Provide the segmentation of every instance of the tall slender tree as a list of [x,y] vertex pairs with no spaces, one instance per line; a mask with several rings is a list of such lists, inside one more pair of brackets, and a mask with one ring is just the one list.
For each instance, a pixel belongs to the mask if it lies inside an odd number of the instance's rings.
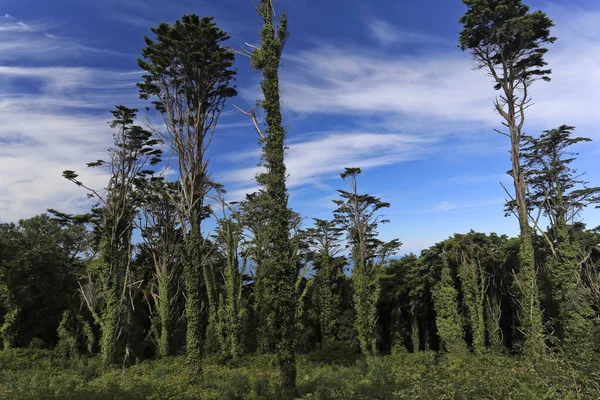
[[[202,294],[200,290],[203,279],[210,280],[211,276],[202,247],[205,242],[202,236],[201,221],[209,216],[206,199],[213,186],[210,178],[209,161],[206,153],[213,137],[218,120],[227,99],[237,94],[233,84],[236,72],[232,69],[234,55],[223,43],[230,38],[225,32],[218,28],[211,17],[200,18],[195,15],[185,15],[172,25],[165,23],[151,29],[157,39],[144,38],[146,45],[142,52],[143,59],[137,61],[145,72],[142,82],[138,84],[141,98],[153,100],[153,105],[165,121],[165,131],[160,133],[170,151],[177,159],[176,167],[179,178],[178,196],[173,197],[186,245],[186,261],[184,265],[184,278],[186,290],[186,308],[187,324],[186,349],[190,366],[199,372],[201,368],[202,337],[201,314]],[[217,300],[212,289],[214,282],[206,281],[209,315],[209,321],[216,321]]]
[[262,159],[267,172],[257,175],[257,181],[263,188],[265,206],[264,210],[268,221],[264,231],[265,247],[264,257],[260,265],[261,271],[257,271],[257,285],[262,295],[259,301],[264,302],[266,315],[264,321],[274,336],[273,341],[281,373],[281,389],[284,397],[292,397],[295,391],[296,378],[295,342],[297,301],[295,290],[298,272],[293,261],[292,248],[290,241],[290,211],[288,207],[288,193],[286,183],[285,142],[287,131],[283,125],[280,94],[279,71],[282,53],[288,37],[288,21],[285,13],[278,19],[275,14],[272,0],[262,0],[257,10],[263,21],[260,46],[252,51],[252,66],[263,74],[261,88],[264,98],[261,104],[265,114],[266,129],[259,133],[261,137],[260,142],[263,146]]
[[544,46],[557,40],[549,33],[554,23],[541,11],[529,12],[529,8],[519,0],[462,0],[468,8],[460,20],[463,27],[459,40],[462,51],[470,50],[477,68],[485,70],[488,75],[492,77],[495,89],[503,92],[495,101],[495,108],[504,120],[503,125],[508,128],[508,132],[497,131],[510,138],[511,167],[521,238],[520,259],[521,265],[517,283],[521,292],[521,311],[520,318],[525,340],[526,351],[535,357],[544,350],[543,327],[539,296],[533,244],[527,205],[527,190],[524,173],[521,167],[520,153],[526,109],[531,105],[529,91],[533,82],[541,79],[549,82],[550,69],[545,69],[547,64],[544,59],[547,50]]
[[341,199],[333,201],[338,207],[334,212],[334,216],[337,222],[347,233],[347,240],[353,263],[353,274],[355,317],[355,324],[359,339],[361,350],[365,355],[375,355],[377,350],[377,332],[376,328],[377,312],[377,305],[381,290],[380,281],[380,268],[386,261],[389,256],[394,254],[401,245],[398,239],[387,242],[383,242],[378,239],[378,225],[389,222],[381,217],[380,210],[390,207],[390,204],[382,201],[378,198],[367,194],[360,194],[358,188],[358,177],[362,172],[360,168],[347,168],[341,175],[342,179],[349,181],[350,191],[338,190]]

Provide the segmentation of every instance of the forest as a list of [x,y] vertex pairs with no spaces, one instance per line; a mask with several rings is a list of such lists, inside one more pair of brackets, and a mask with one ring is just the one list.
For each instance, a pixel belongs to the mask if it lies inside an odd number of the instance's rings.
[[[104,187],[92,187],[73,169],[62,174],[95,204],[83,214],[66,209],[50,209],[44,214],[0,226],[0,399],[293,399],[600,399],[600,227],[586,226],[581,211],[600,206],[600,190],[576,169],[578,152],[589,140],[567,124],[529,135],[523,128],[538,86],[551,84],[551,67],[545,57],[556,37],[552,36],[553,21],[543,11],[533,11],[520,0],[462,0],[465,9],[456,43],[496,91],[495,111],[499,129],[489,134],[504,135],[511,187],[499,187],[507,199],[503,212],[520,229],[517,237],[472,231],[457,234],[418,253],[399,257],[403,239],[381,240],[381,224],[402,223],[386,219],[387,200],[364,192],[360,168],[350,165],[340,172],[335,209],[328,220],[302,215],[290,208],[286,148],[289,127],[281,108],[280,65],[289,35],[287,14],[274,9],[273,0],[262,0],[254,5],[262,26],[255,44],[236,50],[212,17],[185,15],[173,23],[162,23],[149,31],[137,62],[142,73],[136,89],[147,106],[143,111],[120,104],[110,111],[113,144],[104,158],[81,166],[101,170],[110,176]],[[229,201],[227,187],[215,180],[207,154],[223,111],[237,96],[235,59],[247,57],[260,80],[261,98],[254,109],[236,109],[252,122],[249,134],[256,135],[262,169],[255,177],[259,190],[240,201]],[[146,113],[160,117],[160,124],[143,123]]]

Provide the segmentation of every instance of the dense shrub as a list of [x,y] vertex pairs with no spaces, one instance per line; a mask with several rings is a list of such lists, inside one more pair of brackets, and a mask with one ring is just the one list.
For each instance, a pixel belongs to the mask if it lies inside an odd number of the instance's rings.
[[[300,357],[298,361],[298,397],[308,399],[428,399],[545,399],[600,399],[600,382],[598,374],[590,373],[583,375],[559,358],[549,358],[535,365],[518,358],[494,355],[442,355],[432,352],[421,352],[379,357],[357,358],[350,364],[346,363],[348,354],[341,354],[344,364],[330,354],[328,359],[320,352]],[[47,350],[21,349],[0,352],[0,398],[29,399],[84,399],[88,400],[119,399],[228,399],[277,399],[279,371],[272,355],[246,356],[228,364],[205,364],[203,379],[199,381],[192,376],[183,357],[173,357],[155,361],[146,361],[124,370],[115,369],[105,370],[97,358],[82,358],[67,360]]]

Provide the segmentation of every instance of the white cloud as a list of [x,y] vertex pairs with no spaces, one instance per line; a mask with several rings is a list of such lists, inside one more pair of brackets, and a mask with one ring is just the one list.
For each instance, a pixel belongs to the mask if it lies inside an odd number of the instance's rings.
[[435,36],[403,30],[385,21],[378,19],[372,19],[367,26],[371,34],[375,40],[385,46],[396,44],[411,43],[422,43],[448,45],[454,44],[449,40]]
[[19,62],[26,64],[36,61],[49,62],[59,62],[62,66],[67,58],[74,56],[81,57],[82,53],[88,54],[98,54],[118,56],[131,56],[117,51],[87,46],[67,37],[62,37],[49,32],[55,27],[47,23],[18,21],[12,16],[7,14],[0,18],[0,64]]
[[9,14],[5,13],[3,17],[0,17],[0,32],[4,31],[5,32],[14,31],[18,32],[19,31],[27,31],[33,29],[28,25],[20,21],[16,21],[14,17]]
[[426,210],[429,212],[444,212],[453,210],[466,209],[483,208],[481,207],[495,206],[506,203],[504,199],[494,199],[492,200],[471,203],[459,204],[455,204],[451,202],[446,201],[442,201],[437,207],[431,210]]
[[489,85],[486,77],[472,74],[470,61],[461,54],[446,51],[433,55],[407,57],[393,56],[368,49],[342,49],[330,46],[313,49],[288,58],[283,79],[286,106],[297,112],[354,114],[358,116],[395,114],[408,118],[420,118],[434,116],[448,120],[493,119],[490,92],[480,90]]
[[[371,168],[381,166],[390,165],[419,158],[436,143],[433,139],[423,137],[419,138],[402,134],[388,134],[361,132],[350,133],[338,132],[326,132],[300,138],[294,142],[290,142],[286,158],[286,164],[289,175],[288,184],[289,188],[296,188],[304,185],[323,186],[323,180],[335,177],[347,167]],[[218,180],[234,187],[233,193],[244,196],[247,187],[254,184],[254,178],[259,170],[258,166],[234,169],[217,177]],[[255,150],[246,154],[237,154],[236,158],[249,161],[253,158],[259,157]]]
[[[33,216],[51,207],[71,213],[85,211],[91,204],[84,191],[62,177],[62,171],[68,169],[78,171],[82,180],[91,187],[100,189],[105,186],[108,176],[101,170],[90,170],[84,165],[89,161],[104,158],[112,140],[111,129],[106,123],[110,117],[108,111],[116,104],[124,103],[130,106],[137,97],[134,87],[138,73],[123,72],[80,67],[55,66],[52,62],[54,56],[38,58],[34,51],[56,50],[61,57],[61,64],[71,60],[71,56],[80,54],[81,45],[72,42],[48,38],[34,28],[30,31],[0,30],[0,83],[4,90],[0,97],[0,222],[12,221]],[[21,60],[17,66],[6,61]],[[14,18],[5,16],[2,20],[9,20],[14,22]],[[26,54],[31,54],[29,58],[21,59]],[[42,49],[45,45],[52,43],[48,48]]]
[[[500,126],[501,119],[494,112],[492,102],[498,93],[493,90],[491,80],[481,70],[474,70],[469,55],[456,48],[437,48],[424,46],[426,50],[415,54],[400,53],[356,45],[341,47],[330,44],[288,56],[284,65],[283,83],[286,107],[301,113],[335,113],[352,116],[364,116],[395,117],[395,121],[415,126],[440,125],[444,123],[463,124],[463,130],[480,128],[482,122],[490,133],[492,127]],[[535,104],[527,114],[528,127],[537,130],[550,128],[565,123],[586,127],[598,126],[600,122],[600,96],[596,95],[600,83],[600,30],[599,25],[600,13],[555,7],[550,8],[550,16],[555,19],[556,27],[553,32],[559,39],[547,54],[547,60],[553,71],[551,83],[539,82],[530,90]],[[419,37],[403,35],[401,31],[382,21],[370,21],[369,26],[374,36],[389,44],[401,41],[415,41]],[[596,130],[584,133],[598,137]]]

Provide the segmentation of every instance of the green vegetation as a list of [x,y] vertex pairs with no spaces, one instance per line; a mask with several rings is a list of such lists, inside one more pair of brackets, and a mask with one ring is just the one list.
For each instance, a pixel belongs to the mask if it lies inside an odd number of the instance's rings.
[[[437,399],[558,399],[597,398],[597,389],[592,381],[582,378],[566,364],[554,359],[546,360],[536,368],[526,361],[495,355],[437,355],[433,352],[395,355],[366,359],[338,352],[331,358],[332,353],[317,352],[298,357],[297,399],[412,399],[416,400]],[[190,372],[184,357],[170,357],[160,360],[143,362],[125,370],[103,370],[97,359],[81,358],[69,360],[60,359],[48,351],[23,349],[6,351],[0,354],[0,396],[23,399],[177,399],[279,399],[280,377],[276,358],[268,355],[258,356],[246,356],[227,364],[206,361],[203,367],[203,380],[198,382]]]
[[[600,399],[600,227],[590,230],[578,217],[585,207],[600,205],[600,188],[587,185],[573,166],[578,156],[569,147],[590,140],[573,136],[574,128],[566,125],[532,136],[522,132],[532,82],[549,79],[544,59],[553,23],[543,12],[532,12],[518,0],[467,0],[459,47],[472,53],[477,66],[489,73],[501,94],[494,105],[509,131],[511,171],[515,195],[506,203],[506,214],[518,217],[520,237],[472,232],[452,236],[417,254],[395,259],[401,240],[381,241],[378,229],[388,221],[383,214],[390,204],[359,189],[360,168],[346,168],[340,176],[350,189],[339,190],[331,220],[315,219],[312,227],[305,227],[301,215],[289,208],[285,155],[287,131],[282,113],[279,68],[288,33],[286,13],[277,17],[271,0],[262,0],[256,9],[262,21],[259,46],[239,53],[250,57],[252,67],[262,74],[260,110],[246,112],[260,138],[262,171],[255,178],[260,189],[239,203],[228,203],[226,189],[212,178],[207,153],[226,101],[236,95],[234,53],[225,43],[229,38],[209,17],[186,15],[172,25],[164,23],[153,29],[156,39],[146,39],[139,65],[144,72],[138,89],[165,127],[145,129],[134,124],[139,110],[118,106],[113,112],[113,144],[106,159],[87,164],[105,171],[109,178],[105,188],[87,187],[73,170],[62,174],[98,201],[86,215],[72,215],[56,211],[0,227],[0,397],[23,399],[290,399]],[[163,172],[175,164],[176,178],[170,182]],[[173,165],[164,160],[163,147]]]

